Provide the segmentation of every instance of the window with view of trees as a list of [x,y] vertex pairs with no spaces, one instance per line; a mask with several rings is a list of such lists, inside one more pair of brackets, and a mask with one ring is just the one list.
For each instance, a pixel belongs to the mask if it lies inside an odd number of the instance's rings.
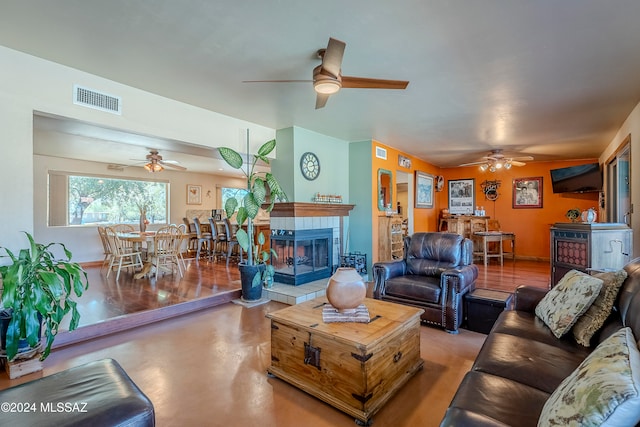
[[238,202],[238,206],[240,206],[244,197],[249,192],[245,189],[233,188],[228,188],[224,187],[221,188],[222,200],[222,208],[224,209],[226,202],[229,198],[236,198]]
[[168,189],[168,182],[163,182],[126,179],[119,179],[82,175],[75,175],[59,172],[49,172],[49,226],[68,226],[98,224],[135,223],[139,221],[141,210],[145,210],[147,220],[151,223],[167,223]]

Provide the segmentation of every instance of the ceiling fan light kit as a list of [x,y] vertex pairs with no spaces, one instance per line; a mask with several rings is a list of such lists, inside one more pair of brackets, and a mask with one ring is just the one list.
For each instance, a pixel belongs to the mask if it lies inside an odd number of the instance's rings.
[[160,172],[165,169],[163,167],[163,166],[158,163],[154,162],[152,162],[144,165],[144,168],[151,173]]
[[174,160],[164,160],[157,150],[150,150],[148,155],[146,155],[146,160],[141,160],[139,164],[143,164],[144,169],[152,173],[163,171],[167,167],[178,170],[184,171],[188,170],[184,167],[179,165],[179,162]]
[[318,80],[314,82],[314,89],[318,94],[322,94],[329,95],[337,93],[340,89],[341,86],[339,82],[334,80]]

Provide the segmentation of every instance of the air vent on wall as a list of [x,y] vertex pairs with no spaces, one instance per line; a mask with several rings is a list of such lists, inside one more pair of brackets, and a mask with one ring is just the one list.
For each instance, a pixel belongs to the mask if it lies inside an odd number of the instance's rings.
[[74,85],[74,89],[73,100],[74,104],[80,105],[120,115],[121,111],[122,100],[120,97],[114,96],[76,85]]

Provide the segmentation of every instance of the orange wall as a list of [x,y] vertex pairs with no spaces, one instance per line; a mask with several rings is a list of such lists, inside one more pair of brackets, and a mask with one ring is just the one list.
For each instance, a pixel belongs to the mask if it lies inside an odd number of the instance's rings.
[[[392,172],[392,207],[395,208],[397,202],[396,185],[396,172],[401,171],[410,174],[415,174],[415,171],[419,171],[434,175],[434,176],[440,173],[438,168],[422,160],[416,158],[408,154],[387,146],[374,140],[372,144],[372,152],[371,156],[372,160],[372,204],[371,208],[373,213],[372,229],[373,253],[373,260],[377,260],[378,224],[378,217],[385,217],[385,211],[378,211],[377,177],[379,168],[388,170]],[[433,231],[439,216],[439,211],[437,203],[437,198],[434,197],[434,208],[413,209],[414,221],[414,231]],[[406,168],[399,166],[398,157],[400,154],[411,159],[411,168]],[[376,146],[381,147],[387,150],[387,160],[376,158]]]
[[[444,175],[445,183],[443,190],[434,194],[434,208],[413,208],[414,232],[427,231],[437,231],[441,209],[448,209],[448,181],[458,179],[475,179],[475,205],[484,207],[487,215],[500,221],[502,230],[516,233],[516,247],[517,257],[548,260],[550,256],[550,226],[557,222],[569,222],[565,215],[569,209],[577,208],[581,211],[590,208],[598,210],[598,222],[601,216],[598,207],[598,193],[575,193],[553,194],[549,171],[553,169],[589,163],[597,162],[597,159],[586,159],[570,161],[540,162],[531,162],[521,167],[514,166],[509,170],[500,170],[495,173],[480,171],[478,167],[440,168],[374,140],[372,144],[372,184],[371,194],[373,218],[372,224],[373,260],[377,259],[378,223],[378,218],[385,215],[384,211],[379,211],[377,203],[377,175],[380,168],[391,171],[393,192],[392,208],[396,206],[397,196],[395,192],[396,174],[398,170],[412,174],[419,171],[434,175]],[[542,177],[542,208],[514,209],[512,203],[514,178]],[[500,180],[498,200],[492,201],[486,200],[480,184],[486,180]],[[398,155],[402,155],[411,159],[411,168],[404,168],[398,165]],[[376,158],[375,152],[376,145],[387,150],[387,160]]]
[[[575,193],[553,194],[549,170],[558,168],[597,162],[597,158],[588,160],[553,162],[531,162],[521,167],[513,167],[509,170],[500,170],[496,173],[482,172],[476,167],[451,168],[441,169],[441,173],[445,179],[445,189],[436,195],[439,209],[448,208],[448,181],[452,179],[475,179],[475,195],[476,205],[483,206],[487,215],[500,221],[502,230],[514,232],[516,236],[516,256],[534,259],[549,259],[550,241],[550,226],[557,222],[569,222],[565,215],[569,209],[576,208],[581,211],[592,207],[598,209],[598,192],[579,194]],[[513,179],[528,177],[542,177],[543,189],[542,208],[516,209],[512,208]],[[485,198],[480,184],[486,180],[500,180],[500,186],[498,192],[499,196],[496,201],[490,201]]]

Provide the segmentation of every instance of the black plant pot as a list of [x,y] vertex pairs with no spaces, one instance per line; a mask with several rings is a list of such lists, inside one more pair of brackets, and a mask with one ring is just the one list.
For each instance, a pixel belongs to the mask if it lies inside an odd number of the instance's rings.
[[252,286],[253,280],[257,273],[261,273],[266,269],[266,264],[248,265],[244,263],[240,263],[239,266],[242,288],[242,299],[249,302],[254,301],[259,301],[262,297],[262,282],[256,286]]
[[[6,341],[8,328],[12,317],[12,309],[4,309],[0,311],[0,346],[3,351],[6,350]],[[18,353],[22,352],[30,348],[27,339],[20,339],[18,345]],[[42,325],[42,315],[38,312],[38,317],[40,321],[40,325]],[[41,339],[42,330],[41,326],[38,335]]]

